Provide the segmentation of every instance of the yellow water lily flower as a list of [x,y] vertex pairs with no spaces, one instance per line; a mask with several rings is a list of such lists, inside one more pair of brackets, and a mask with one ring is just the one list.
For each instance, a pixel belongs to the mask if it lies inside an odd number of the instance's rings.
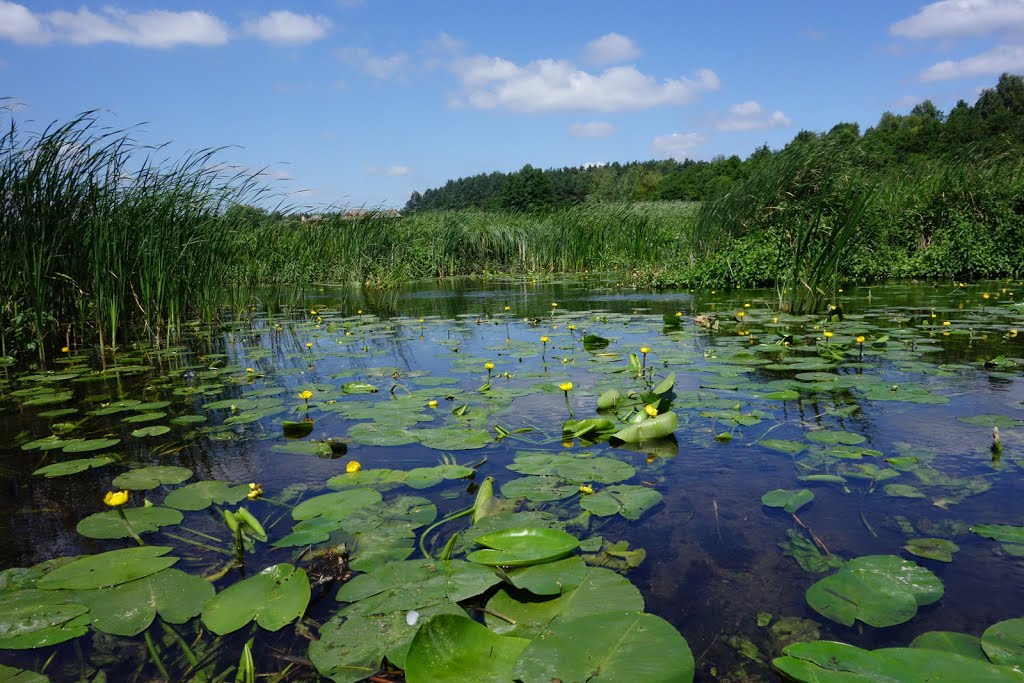
[[313,394],[310,390],[304,390],[298,394],[298,398],[307,401],[312,398]]
[[104,496],[103,501],[107,506],[114,507],[120,507],[127,503],[129,498],[129,493],[126,489],[122,491],[108,491]]
[[656,417],[658,414],[658,410],[653,404],[649,404],[645,406],[644,410],[647,415],[651,417]]
[[557,302],[553,302],[552,304],[551,302],[551,307],[554,308],[558,307],[559,304]]
[[425,319],[421,318],[419,318],[418,322],[422,324],[423,323],[425,322]]
[[493,362],[487,362],[484,364],[484,368],[489,371],[489,370],[493,370],[495,366]]
[[676,311],[675,314],[676,317],[682,317],[683,315],[683,313],[679,311]]
[[744,310],[739,310],[735,314],[737,318],[742,318],[744,317],[746,312]]
[[350,461],[346,466],[346,473],[355,473],[361,471],[361,464],[357,461]]
[[866,340],[867,339],[863,336],[858,336],[855,341],[859,344],[863,344]]
[[834,336],[834,332],[830,331],[826,331],[823,333],[826,338],[830,338]]
[[744,308],[750,308],[751,304],[749,303],[745,303],[743,304]]
[[594,493],[593,487],[587,484],[579,486],[579,492],[585,495],[589,495]]
[[428,401],[427,406],[431,408],[435,408],[439,405],[437,400],[432,400]]
[[990,298],[990,294],[986,292],[982,294],[982,298],[984,299],[988,299]]
[[951,322],[947,320],[948,321],[943,321],[942,325],[945,326],[950,326],[951,324]]
[[573,324],[569,324],[567,328],[571,331],[574,331],[576,328],[577,327]]
[[254,368],[248,367],[247,366],[246,371],[247,373],[251,373],[250,374],[255,372]]
[[313,347],[313,343],[311,342],[307,342],[306,345],[307,348],[311,348]]
[[61,348],[61,352],[65,353],[69,353],[70,352],[70,348],[67,346],[65,346]]
[[549,341],[549,337],[545,336],[541,336],[540,339],[540,341],[544,344],[545,344]]
[[1018,336],[1018,330],[1014,329],[1010,329],[1007,335],[1011,338]]
[[263,488],[261,484],[257,483],[249,483],[249,491],[247,494],[247,498],[251,500],[255,500],[263,495]]
[[567,439],[569,440],[564,440],[561,442],[561,446],[566,449],[572,448],[574,445],[574,441],[571,439]]
[[567,392],[571,391],[573,389],[573,385],[572,382],[564,382],[559,385],[559,387],[562,391]]
[[648,347],[642,347],[641,346],[640,351],[642,354],[646,354],[650,353],[650,348]]
[[511,310],[511,307],[509,306],[504,306],[504,311],[506,311],[506,312]]

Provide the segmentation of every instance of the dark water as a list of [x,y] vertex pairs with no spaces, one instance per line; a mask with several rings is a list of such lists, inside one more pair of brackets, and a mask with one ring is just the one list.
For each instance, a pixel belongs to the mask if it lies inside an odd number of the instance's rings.
[[[331,387],[331,399],[387,401],[391,383],[417,388],[416,376],[455,377],[457,384],[436,386],[440,407],[430,427],[445,422],[462,397],[444,398],[451,386],[473,391],[485,380],[484,360],[495,362],[496,388],[525,388],[571,380],[576,417],[593,416],[596,395],[609,386],[632,386],[628,376],[597,371],[605,364],[583,350],[580,337],[590,332],[611,339],[607,352],[635,353],[646,345],[659,377],[675,371],[679,429],[660,457],[599,443],[584,450],[625,460],[639,471],[634,479],[663,493],[663,502],[636,522],[607,518],[601,532],[647,550],[646,562],[627,575],[646,598],[647,608],[679,628],[697,659],[697,680],[776,680],[769,668],[738,656],[732,637],[750,638],[766,659],[777,655],[779,643],[755,623],[759,612],[815,620],[821,636],[870,648],[906,644],[925,630],[951,630],[977,634],[996,621],[1023,615],[1024,562],[967,529],[972,523],[1024,524],[1024,484],[1020,472],[1024,428],[1002,428],[1003,453],[993,459],[991,427],[966,424],[957,417],[995,415],[1024,420],[1024,333],[1024,316],[1012,292],[1017,283],[988,283],[966,287],[911,285],[853,289],[840,295],[847,320],[827,323],[823,314],[797,319],[779,315],[773,292],[653,293],[619,290],[595,279],[570,282],[494,281],[419,285],[385,293],[323,287],[267,296],[264,303],[223,324],[195,326],[171,349],[123,348],[106,369],[86,350],[75,350],[58,365],[28,373],[0,368],[0,539],[0,568],[27,566],[50,558],[124,547],[124,542],[85,539],[74,531],[79,519],[102,509],[101,499],[114,476],[137,464],[173,464],[191,467],[197,478],[262,483],[269,497],[298,484],[315,494],[353,458],[367,468],[436,465],[446,452],[415,445],[374,447],[350,442],[346,456],[334,459],[280,453],[282,420],[302,417],[298,391],[307,386]],[[841,626],[815,613],[804,600],[804,591],[824,574],[809,574],[779,548],[790,529],[802,532],[794,516],[760,504],[765,491],[808,486],[816,498],[797,514],[831,552],[843,558],[892,553],[928,566],[943,582],[946,595],[905,624],[883,629]],[[762,438],[796,441],[821,428],[865,436],[863,447],[883,452],[881,457],[815,459],[815,473],[842,473],[865,462],[885,467],[884,457],[919,454],[928,471],[905,470],[893,482],[915,486],[922,498],[887,496],[883,483],[849,478],[846,485],[801,483],[797,477],[810,472],[806,453],[795,456],[759,445]],[[486,425],[533,426],[537,431],[474,450],[447,452],[463,464],[486,457],[478,476],[494,476],[499,484],[519,476],[505,468],[518,449],[564,450],[558,437],[566,406],[560,392],[535,392],[488,416]],[[818,386],[794,371],[764,369],[765,360],[817,358],[825,329],[849,351],[828,373],[850,379],[851,387]],[[222,425],[232,412],[203,405],[278,387],[288,409],[246,424]],[[75,455],[20,448],[51,433],[54,423],[81,423],[69,436],[122,438],[113,450]],[[90,417],[89,412],[123,399],[169,402],[166,419],[125,425],[126,412]],[[54,480],[30,474],[43,464],[113,452],[122,462]],[[915,557],[901,549],[908,537],[946,537],[961,546],[950,564]],[[473,503],[464,482],[448,482],[422,494],[436,501],[443,514]],[[314,409],[314,438],[344,439],[352,422],[333,410]],[[176,425],[164,436],[132,438],[131,430],[190,414],[207,416],[206,423]],[[73,393],[70,400],[28,407],[18,391],[42,386]],[[52,651],[0,652],[0,663],[37,669]],[[736,425],[701,413],[724,409],[727,403],[760,417],[758,425]],[[357,379],[386,388],[372,396],[345,396],[336,388]],[[60,666],[78,656],[66,643],[49,672],[55,681],[75,678]],[[866,390],[881,386],[895,396],[913,391],[945,402],[917,404]],[[692,323],[696,313],[720,314],[720,330],[710,333]],[[198,530],[215,531],[218,521],[207,513],[193,513],[185,521]],[[889,344],[857,354],[856,333],[874,340],[889,334]],[[252,564],[290,561],[291,551],[263,551]],[[800,386],[798,398],[774,401],[760,396],[789,386]],[[198,551],[182,563],[201,572],[211,560]],[[663,328],[662,315],[684,314],[681,328]],[[80,412],[46,419],[38,413],[70,406]],[[275,518],[270,503],[255,503],[260,518]],[[310,613],[326,619],[330,604],[317,604]],[[271,537],[288,533],[287,519],[271,529]],[[784,334],[795,335],[789,347],[773,345]],[[260,661],[265,671],[284,666],[273,659]],[[542,334],[552,337],[542,356],[538,354]],[[859,409],[848,415],[830,412],[851,405]],[[301,658],[304,645],[284,648]],[[727,444],[714,437],[731,431]]]

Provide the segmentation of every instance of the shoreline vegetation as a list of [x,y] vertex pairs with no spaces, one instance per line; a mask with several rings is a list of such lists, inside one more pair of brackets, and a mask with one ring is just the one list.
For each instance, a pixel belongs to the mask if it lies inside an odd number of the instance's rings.
[[8,266],[0,271],[0,356],[43,358],[64,346],[99,345],[101,352],[133,338],[172,339],[184,320],[214,317],[228,301],[247,306],[244,293],[256,285],[331,282],[384,286],[410,280],[464,275],[621,271],[631,285],[655,288],[778,287],[781,310],[798,313],[820,310],[843,282],[877,282],[893,279],[969,280],[1021,276],[1024,264],[1024,77],[1004,75],[971,106],[961,100],[946,116],[927,100],[903,117],[887,113],[863,135],[856,124],[840,123],[826,133],[801,132],[781,150],[758,149],[745,160],[734,157],[706,162],[655,162],[543,171],[528,166],[518,172],[451,181],[443,188],[414,194],[404,212],[368,211],[352,217],[340,210],[320,211],[314,220],[284,203],[258,172],[234,169],[218,162],[222,149],[202,150],[175,161],[162,158],[162,148],[137,143],[130,130],[109,130],[94,111],[29,133],[8,108],[5,131],[0,138],[0,253]]

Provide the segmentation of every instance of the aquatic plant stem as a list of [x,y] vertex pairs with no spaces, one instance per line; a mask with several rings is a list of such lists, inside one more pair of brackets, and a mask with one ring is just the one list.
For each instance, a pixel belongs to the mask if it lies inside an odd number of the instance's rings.
[[156,648],[152,638],[148,630],[144,632],[144,637],[151,659],[165,680],[170,681],[172,679],[168,671],[162,661]]
[[425,541],[430,532],[444,524],[458,518],[472,513],[475,509],[475,504],[468,508],[449,515],[435,523],[426,529],[420,537],[419,546],[422,554],[428,560],[433,559],[426,547]]
[[141,546],[147,545],[145,543],[136,531],[128,519],[122,507],[117,507],[116,509],[125,525],[132,538]]

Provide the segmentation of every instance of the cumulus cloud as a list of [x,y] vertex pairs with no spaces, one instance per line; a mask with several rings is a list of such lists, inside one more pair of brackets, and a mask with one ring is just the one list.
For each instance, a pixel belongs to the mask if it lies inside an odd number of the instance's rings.
[[646,109],[666,105],[682,105],[693,101],[703,92],[719,88],[718,75],[707,69],[698,70],[692,78],[683,77],[661,81],[642,73],[632,66],[611,67],[599,73],[591,73],[580,69],[567,60],[541,59],[522,66],[506,59],[479,54],[455,60],[452,67],[467,92],[460,103],[480,109],[505,109],[524,112],[583,111],[609,112]]
[[399,176],[408,175],[412,173],[412,169],[410,167],[402,165],[396,165],[388,167],[368,166],[366,168],[366,172],[372,175]]
[[779,127],[786,127],[792,124],[791,120],[780,110],[776,110],[770,113],[766,112],[757,101],[749,100],[732,106],[726,115],[715,124],[715,128],[722,131],[742,131],[761,130]]
[[1019,72],[1024,71],[1024,46],[1014,45],[1000,45],[992,49],[962,60],[949,60],[938,63],[923,71],[920,76],[921,80],[927,82],[975,77],[1000,74],[1004,72]]
[[594,40],[587,44],[584,51],[585,61],[590,64],[599,66],[615,64],[633,60],[640,56],[641,52],[629,38],[617,33],[609,33]]
[[97,13],[83,6],[74,12],[61,10],[45,13],[34,13],[23,5],[4,0],[0,0],[0,37],[24,44],[44,44],[55,41],[83,45],[102,43],[112,43],[151,48],[167,48],[186,44],[207,46],[220,45],[228,42],[230,34],[226,25],[213,15],[197,11],[178,12],[161,10],[130,12],[111,6],[105,7]]
[[569,132],[572,136],[590,138],[606,137],[614,133],[615,128],[611,123],[593,121],[595,122],[574,123],[569,128]]
[[692,154],[692,149],[706,144],[707,140],[703,135],[695,132],[687,133],[673,133],[654,138],[651,143],[651,152],[663,158],[670,158],[680,161],[690,158],[694,158]]
[[364,73],[379,79],[388,79],[398,74],[406,64],[409,56],[403,51],[387,57],[376,57],[368,49],[360,47],[347,47],[339,50],[338,55],[343,61],[358,68]]
[[253,21],[246,22],[242,28],[245,32],[269,43],[283,45],[293,45],[310,43],[326,36],[332,24],[326,17],[318,16],[297,14],[286,10],[280,10],[272,12]]
[[1024,28],[1024,3],[1019,0],[940,0],[927,5],[916,14],[892,24],[889,30],[892,35],[914,39],[960,36],[971,36],[984,35],[1007,30]]

